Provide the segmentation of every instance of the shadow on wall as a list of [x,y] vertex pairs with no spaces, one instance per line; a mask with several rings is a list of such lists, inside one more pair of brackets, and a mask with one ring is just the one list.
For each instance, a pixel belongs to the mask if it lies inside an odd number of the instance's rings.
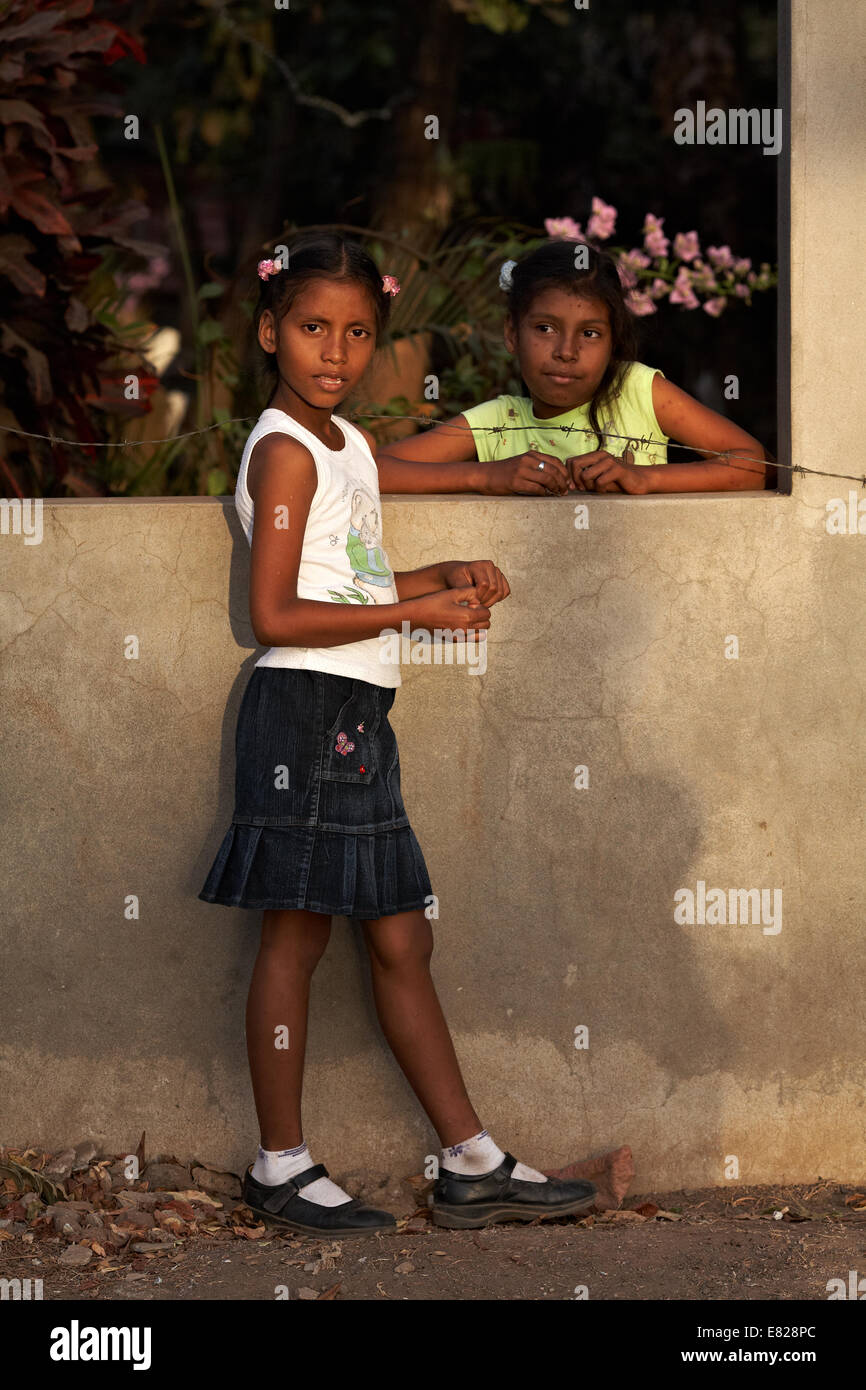
[[[701,839],[699,807],[685,788],[669,780],[640,776],[620,777],[606,792],[616,820],[596,825],[587,801],[566,834],[545,811],[543,790],[538,814],[516,823],[493,775],[475,781],[481,846],[474,836],[469,859],[443,862],[450,846],[438,845],[427,861],[439,870],[442,922],[434,924],[437,946],[433,966],[449,1022],[456,1033],[504,1035],[516,1039],[538,1033],[540,1013],[545,1041],[573,1063],[575,1024],[590,1025],[594,1058],[603,1057],[605,1043],[633,1040],[644,1052],[652,1045],[652,1061],[674,1081],[721,1068],[741,1071],[753,1057],[748,1040],[731,1030],[709,996],[704,969],[694,960],[687,929],[673,924],[674,890],[691,879]],[[415,1100],[381,1033],[369,985],[369,964],[359,923],[337,918],[328,953],[317,971],[315,994],[328,998],[324,1010],[311,1006],[308,1057],[333,1065],[372,1047],[382,1051],[396,1088]],[[231,945],[230,984],[216,1037],[201,1038],[201,1062],[206,1068],[213,1046],[226,1049],[222,1061],[243,1071],[242,1030],[243,1003],[259,940],[262,912],[201,904],[205,928],[227,926]],[[196,895],[231,819],[234,797],[234,738],[239,704],[260,649],[245,659],[231,688],[224,717],[211,827],[183,889]],[[247,614],[250,550],[231,504],[223,512],[233,541],[228,604],[234,639],[242,650],[254,644]],[[466,767],[453,760],[437,767],[436,805],[459,806],[465,794]],[[491,951],[490,921],[522,922],[523,939]],[[505,846],[505,872],[478,871],[478,853],[488,843],[493,860],[500,845]],[[415,828],[424,816],[406,777],[404,757],[404,797]],[[401,723],[410,730],[411,684],[401,688]],[[346,969],[346,953],[339,939],[348,924],[357,968]],[[581,969],[582,944],[593,936],[592,977]],[[562,732],[550,723],[550,758]],[[757,1058],[761,1080],[766,1078],[766,1057]],[[606,944],[599,974],[599,940]],[[537,782],[537,767],[523,770]],[[459,702],[466,691],[451,691]]]

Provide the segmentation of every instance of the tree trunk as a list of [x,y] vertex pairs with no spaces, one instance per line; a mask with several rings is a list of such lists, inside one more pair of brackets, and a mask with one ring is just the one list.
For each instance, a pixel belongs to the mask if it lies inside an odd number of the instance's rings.
[[[456,107],[457,80],[465,19],[451,10],[448,0],[434,0],[426,10],[426,20],[410,62],[410,100],[395,112],[390,139],[384,139],[385,162],[383,176],[373,203],[373,225],[405,238],[411,244],[426,248],[433,244],[450,219],[453,197],[449,152]],[[430,116],[438,119],[438,139],[428,139],[425,133]]]

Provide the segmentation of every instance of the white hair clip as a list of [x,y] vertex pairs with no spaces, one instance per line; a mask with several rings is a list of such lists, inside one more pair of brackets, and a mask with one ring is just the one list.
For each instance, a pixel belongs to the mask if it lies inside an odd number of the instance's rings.
[[499,277],[499,288],[504,291],[510,291],[512,288],[512,278],[513,270],[518,263],[514,260],[506,260],[501,267]]

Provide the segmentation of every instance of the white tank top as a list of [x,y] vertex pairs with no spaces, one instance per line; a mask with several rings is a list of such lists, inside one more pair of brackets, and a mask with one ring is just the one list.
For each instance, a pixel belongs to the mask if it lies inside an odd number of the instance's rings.
[[[297,583],[297,597],[331,603],[388,604],[399,602],[390,564],[382,543],[381,505],[376,464],[365,437],[356,426],[336,415],[331,417],[344,436],[344,447],[332,451],[300,423],[280,409],[269,407],[263,411],[244,445],[234,496],[237,512],[248,541],[252,546],[254,503],[246,484],[249,459],[256,443],[267,434],[282,431],[307,446],[315,461],[318,481],[306,524]],[[325,647],[272,646],[255,665],[311,669],[358,678],[378,686],[395,687],[402,684],[398,661],[380,659],[388,647],[376,636],[340,645]]]

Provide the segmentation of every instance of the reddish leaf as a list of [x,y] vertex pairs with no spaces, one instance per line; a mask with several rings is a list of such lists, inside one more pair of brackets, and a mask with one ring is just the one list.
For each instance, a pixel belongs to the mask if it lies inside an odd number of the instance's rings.
[[10,56],[7,56],[0,60],[0,81],[12,86],[22,78],[24,71],[24,67],[23,62]]
[[64,16],[60,9],[46,10],[31,16],[16,27],[12,27],[2,32],[2,41],[7,45],[18,40],[25,38],[30,40],[51,30]]
[[63,62],[80,54],[105,51],[112,43],[114,26],[109,22],[98,22],[84,28],[74,29],[68,32],[59,32],[51,36],[41,48],[41,56],[45,62]]
[[52,398],[51,379],[47,356],[18,334],[7,324],[0,329],[0,346],[8,352],[19,353],[23,356],[29,382],[36,401],[41,404],[49,402]]
[[46,277],[25,257],[35,251],[35,246],[24,237],[16,235],[0,236],[0,273],[5,274],[22,293],[43,296],[45,291]]
[[46,130],[42,115],[39,110],[28,102],[19,99],[7,100],[0,99],[0,121],[5,125],[18,122],[37,127]]
[[59,209],[45,197],[28,189],[18,188],[12,199],[12,207],[23,218],[33,223],[39,231],[49,234],[62,235],[74,235],[74,231]]
[[65,147],[57,146],[56,151],[57,155],[62,155],[64,158],[77,161],[88,161],[92,160],[97,156],[99,148],[95,143],[88,145],[78,145]]
[[123,57],[128,53],[143,65],[147,63],[146,54],[137,40],[117,26],[113,26],[116,30],[116,35],[114,41],[103,57],[104,63],[112,63]]

